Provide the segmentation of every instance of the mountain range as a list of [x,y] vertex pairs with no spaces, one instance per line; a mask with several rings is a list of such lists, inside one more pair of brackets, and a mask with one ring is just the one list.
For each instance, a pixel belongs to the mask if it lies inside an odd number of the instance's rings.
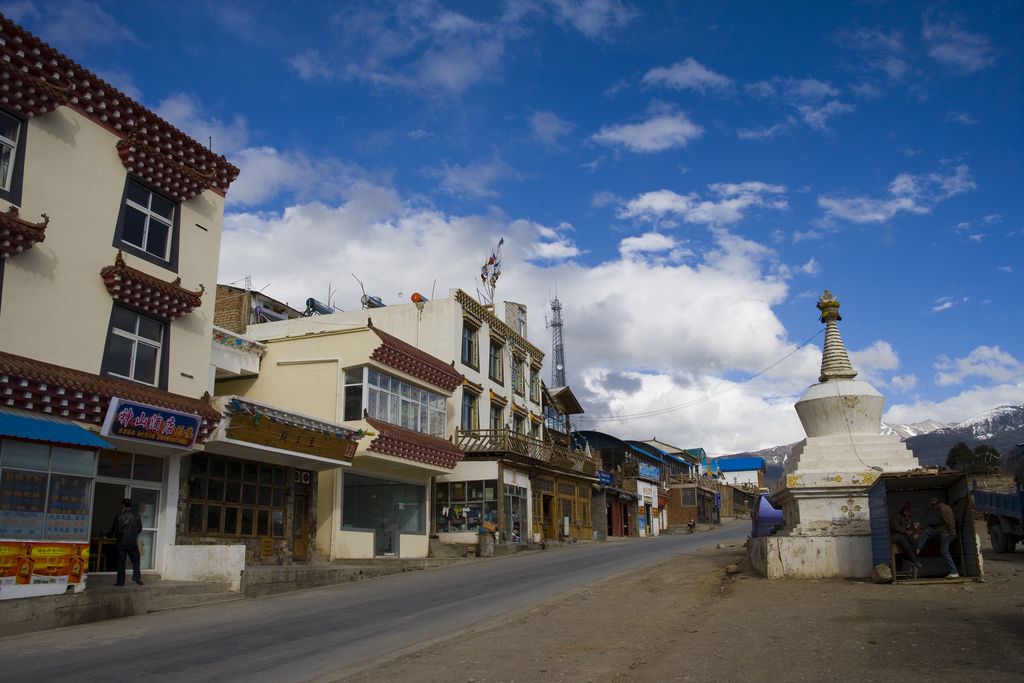
[[[957,443],[962,441],[972,448],[981,444],[988,444],[1003,454],[1016,444],[1024,442],[1024,405],[1014,406],[1001,406],[953,424],[946,424],[931,420],[910,424],[881,423],[880,434],[897,435],[915,455],[922,466],[944,466],[948,452]],[[782,476],[784,465],[796,443],[753,451],[723,456],[723,458],[764,457],[767,467],[765,482],[772,481]]]

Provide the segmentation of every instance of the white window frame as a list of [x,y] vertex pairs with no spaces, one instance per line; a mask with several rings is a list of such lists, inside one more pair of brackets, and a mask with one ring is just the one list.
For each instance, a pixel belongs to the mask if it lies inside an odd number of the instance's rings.
[[[18,139],[11,139],[0,134],[0,150],[9,150],[10,155],[6,165],[0,165],[0,174],[2,174],[2,178],[0,178],[0,190],[9,191],[16,167],[17,157]],[[22,122],[14,117],[4,112],[0,112],[16,124],[17,136],[19,139],[23,133],[22,128]],[[0,161],[2,161],[2,155],[0,155]]]
[[[174,216],[178,209],[177,203],[159,194],[139,183],[129,180],[129,185],[133,185],[149,194],[148,206],[143,206],[128,198],[126,193],[125,205],[139,211],[146,216],[146,224],[143,232],[142,245],[136,244],[129,241],[122,235],[122,242],[164,261],[170,261],[174,234]],[[167,227],[167,237],[163,254],[155,254],[146,248],[149,234],[150,224],[154,219]],[[152,199],[154,195],[173,205],[172,215],[169,220],[151,211]]]
[[143,385],[158,387],[160,383],[164,346],[168,330],[168,326],[165,322],[149,318],[161,326],[161,340],[158,344],[152,340],[138,334],[139,320],[145,316],[126,309],[120,310],[135,317],[136,321],[134,333],[118,328],[111,321],[110,328],[110,333],[128,339],[132,341],[131,369],[134,374],[138,345],[141,343],[147,346],[157,349],[154,378],[152,383],[143,381],[134,377],[122,375],[108,370],[110,376],[128,380]]

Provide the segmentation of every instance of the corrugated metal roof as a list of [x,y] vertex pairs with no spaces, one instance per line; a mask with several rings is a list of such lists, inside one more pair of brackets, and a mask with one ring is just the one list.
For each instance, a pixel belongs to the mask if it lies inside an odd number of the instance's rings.
[[0,435],[17,438],[97,448],[112,448],[112,446],[95,435],[72,421],[61,417],[0,407]]

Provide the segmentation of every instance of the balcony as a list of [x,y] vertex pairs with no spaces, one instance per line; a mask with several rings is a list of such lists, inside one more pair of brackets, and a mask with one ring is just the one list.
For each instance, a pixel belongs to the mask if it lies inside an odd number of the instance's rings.
[[587,458],[583,452],[538,439],[530,435],[521,433],[508,429],[457,431],[457,440],[459,448],[466,454],[499,454],[527,464],[544,464],[592,477],[596,477],[597,465],[596,457]]

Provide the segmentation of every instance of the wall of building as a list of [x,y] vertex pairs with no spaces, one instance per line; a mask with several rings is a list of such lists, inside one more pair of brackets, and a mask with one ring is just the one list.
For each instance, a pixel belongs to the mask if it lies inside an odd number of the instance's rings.
[[[117,137],[66,106],[29,120],[25,126],[26,148],[20,218],[40,223],[43,212],[50,217],[45,241],[6,261],[0,311],[0,347],[8,352],[96,374],[100,372],[113,301],[99,274],[102,267],[113,265],[117,251],[113,241],[127,176],[116,147]],[[224,199],[210,190],[179,205],[179,240],[177,273],[125,253],[127,265],[170,282],[181,276],[181,286],[192,291],[207,286],[202,307],[170,323],[168,391],[199,398],[207,389],[211,335]],[[26,334],[25,321],[32,321],[31,334]],[[0,212],[10,205],[0,199]]]

